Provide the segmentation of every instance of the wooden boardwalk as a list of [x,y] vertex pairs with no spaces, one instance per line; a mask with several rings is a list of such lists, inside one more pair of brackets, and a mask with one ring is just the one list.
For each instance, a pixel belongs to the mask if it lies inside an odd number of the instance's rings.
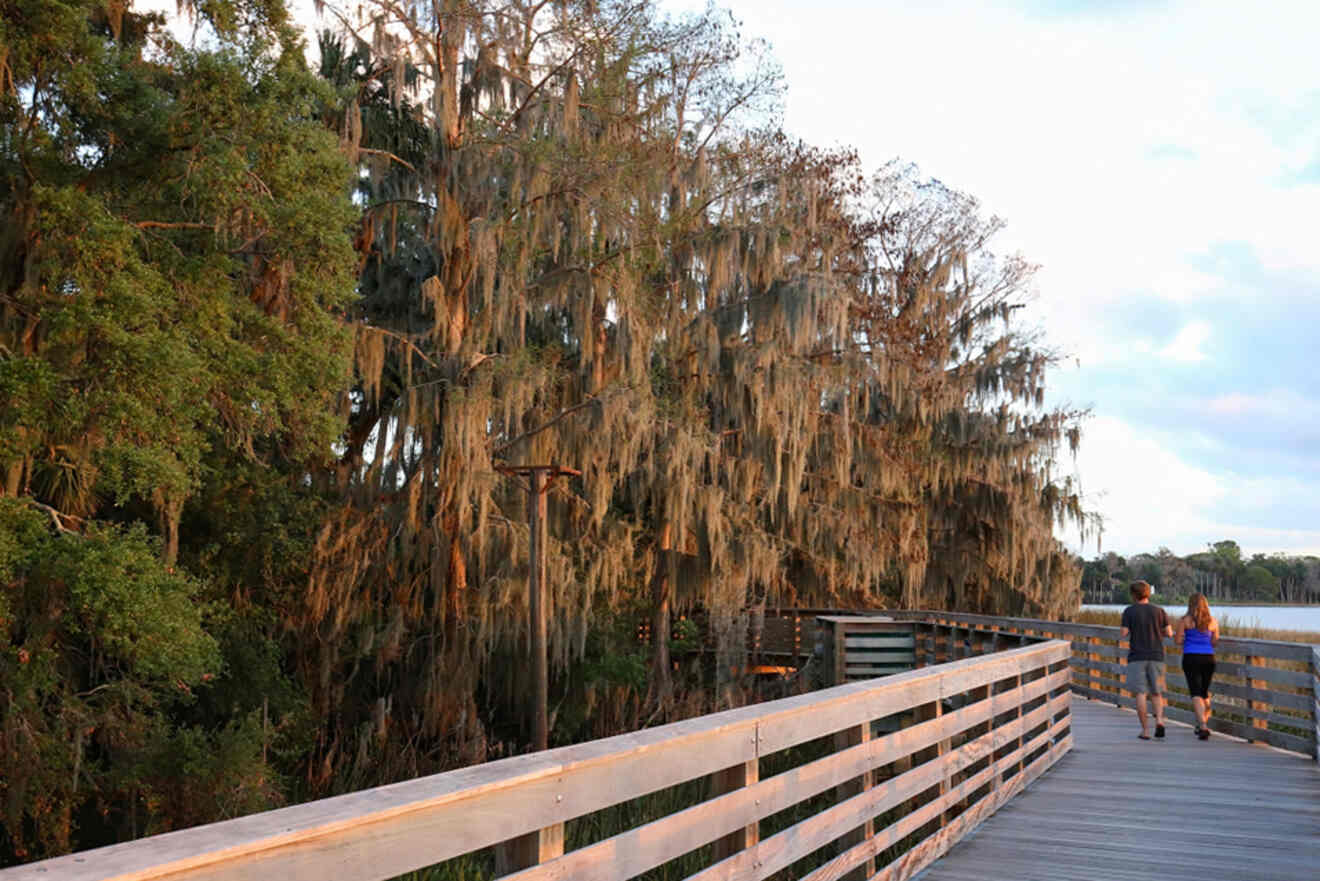
[[1074,749],[1029,788],[918,876],[918,881],[985,881],[999,879],[1055,881],[1146,881],[1208,881],[1285,881],[1320,879],[1320,770],[1312,759],[1220,735],[1201,743],[1186,725],[1170,724],[1165,741],[1139,741],[1135,712],[1075,697],[1072,702]]
[[[382,881],[452,860],[493,860],[496,874],[511,881],[618,881],[682,863],[689,881],[765,881],[797,868],[804,881],[865,877],[881,881],[933,881],[1194,879],[1198,881],[1320,880],[1320,770],[1313,760],[1320,745],[1320,646],[1226,637],[1217,645],[1216,733],[1208,743],[1193,738],[1187,708],[1174,711],[1165,741],[1138,741],[1137,724],[1122,682],[1124,650],[1116,627],[901,609],[884,616],[824,615],[804,633],[800,614],[792,618],[792,657],[808,645],[832,663],[833,687],[594,741],[500,759],[476,766],[0,870],[0,881],[323,881]],[[596,828],[590,817],[668,789],[685,794],[642,825]],[[1173,693],[1185,692],[1185,681],[1172,661],[1166,677]],[[857,677],[914,663],[918,668],[872,679]],[[780,756],[804,760],[785,771]],[[1257,738],[1274,747],[1246,744],[1238,736]]]

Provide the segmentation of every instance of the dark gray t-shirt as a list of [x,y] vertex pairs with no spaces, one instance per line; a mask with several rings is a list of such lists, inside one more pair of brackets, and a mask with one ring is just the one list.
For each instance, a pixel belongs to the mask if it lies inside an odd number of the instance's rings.
[[1129,661],[1140,660],[1164,660],[1163,636],[1169,624],[1167,616],[1162,607],[1148,602],[1134,604],[1127,607],[1122,614],[1121,625],[1129,630],[1130,636]]

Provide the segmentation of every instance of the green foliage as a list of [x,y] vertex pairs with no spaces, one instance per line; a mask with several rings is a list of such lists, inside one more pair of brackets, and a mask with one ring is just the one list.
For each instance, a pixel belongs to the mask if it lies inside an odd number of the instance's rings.
[[320,116],[332,90],[308,71],[282,0],[200,0],[188,4],[204,37],[193,48],[174,42],[160,17],[98,0],[13,0],[0,4],[0,617],[1,799],[5,807],[0,859],[6,862],[255,810],[283,800],[316,735],[311,709],[287,657],[286,625],[326,508],[309,475],[332,459],[349,378],[352,337],[343,320],[356,298],[351,167]]
[[[0,388],[18,405],[0,417],[0,461],[11,493],[29,491],[63,513],[80,516],[135,503],[152,509],[165,532],[167,558],[177,552],[177,524],[183,504],[199,485],[204,461],[220,444],[254,454],[257,445],[295,461],[324,461],[341,427],[336,403],[348,375],[349,337],[338,318],[354,298],[348,166],[318,116],[326,89],[307,72],[295,45],[281,52],[243,28],[241,41],[214,51],[189,50],[170,41],[154,20],[125,14],[131,25],[117,40],[106,29],[99,3],[66,4],[59,15],[9,20],[16,94],[6,98],[6,138],[0,142],[0,206],[7,218],[0,270],[7,306],[0,315]],[[223,34],[238,20],[274,21],[280,4],[203,3]],[[54,29],[62,49],[43,64],[23,51],[51,37],[42,28]]]
[[134,778],[150,779],[129,767],[139,765],[172,729],[166,713],[192,700],[192,691],[220,671],[220,655],[216,641],[206,630],[198,583],[161,563],[158,544],[140,527],[93,526],[84,537],[55,533],[45,515],[19,500],[0,498],[0,608],[6,640],[0,659],[2,736],[0,787],[6,807],[7,849],[15,856],[64,850],[71,845],[74,813],[92,798],[111,803]]
[[[512,3],[374,4],[392,20],[390,40],[321,39],[321,78],[311,75],[281,0],[184,0],[203,37],[190,47],[171,39],[163,20],[98,0],[0,0],[0,480],[5,677],[6,859],[53,852],[423,773],[521,748],[526,698],[526,499],[506,465],[554,461],[582,471],[553,485],[546,547],[555,742],[597,737],[747,699],[729,672],[743,665],[746,605],[777,601],[948,606],[1028,614],[1073,603],[1077,570],[1052,536],[1056,519],[1086,519],[1072,485],[1052,478],[1056,451],[1080,415],[1042,408],[1043,375],[1054,359],[1010,321],[1032,269],[984,250],[999,225],[970,198],[893,165],[868,182],[852,153],[812,150],[769,128],[782,88],[777,66],[714,11],[671,22],[645,6],[569,1],[552,10]],[[699,634],[687,611],[709,619],[712,647]],[[636,624],[650,617],[657,632],[642,642]]]
[[1243,561],[1241,550],[1237,542],[1230,540],[1224,540],[1210,544],[1210,549],[1217,558],[1226,566],[1231,568],[1241,565]]
[[672,655],[676,655],[701,650],[700,630],[695,621],[685,616],[678,621],[674,623],[671,631],[670,650]]
[[1083,587],[1086,601],[1096,603],[1127,602],[1127,583],[1137,577],[1149,581],[1166,600],[1184,601],[1193,591],[1203,593],[1213,602],[1245,602],[1320,603],[1320,558],[1308,555],[1268,554],[1256,553],[1246,560],[1238,543],[1229,539],[1208,544],[1208,550],[1181,557],[1162,547],[1157,554],[1136,554],[1127,561],[1111,553],[1085,563]]
[[1258,563],[1254,563],[1245,567],[1242,577],[1242,582],[1248,597],[1267,600],[1277,598],[1280,579],[1273,574],[1267,567]]

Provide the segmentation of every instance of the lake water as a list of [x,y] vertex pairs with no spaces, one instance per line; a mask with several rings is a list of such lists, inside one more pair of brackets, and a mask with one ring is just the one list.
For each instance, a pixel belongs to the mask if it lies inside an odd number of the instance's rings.
[[[1211,603],[1211,611],[1222,623],[1226,620],[1237,626],[1258,626],[1269,629],[1303,630],[1320,632],[1320,605],[1300,606],[1281,605],[1267,606],[1252,606],[1222,605]],[[1126,607],[1122,605],[1101,605],[1083,604],[1082,609],[1120,612]],[[1185,605],[1165,605],[1166,612],[1172,617],[1185,611]]]

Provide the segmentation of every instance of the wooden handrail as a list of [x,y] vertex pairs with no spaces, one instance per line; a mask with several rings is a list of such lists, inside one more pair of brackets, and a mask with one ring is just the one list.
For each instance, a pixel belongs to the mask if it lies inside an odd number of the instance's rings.
[[[892,617],[898,620],[913,620],[924,621],[936,618],[957,622],[960,626],[971,625],[994,625],[1002,629],[1009,628],[1078,637],[1090,637],[1107,638],[1117,642],[1119,627],[1033,619],[926,610],[884,610],[874,614]],[[1307,643],[1232,637],[1222,637],[1216,647],[1218,653],[1248,655],[1300,662],[1309,662],[1312,646]],[[1173,646],[1172,639],[1165,639],[1166,646]]]
[[[1320,762],[1320,655],[1320,650],[1311,644],[1224,636],[1216,644],[1217,674],[1211,690],[1216,712],[1209,724],[1213,730],[1311,756]],[[874,613],[897,620],[916,623],[935,631],[969,629],[985,632],[1014,632],[1029,639],[1069,639],[1072,643],[1073,691],[1085,696],[1131,707],[1136,701],[1126,693],[1124,678],[1126,650],[1119,643],[1120,627],[927,610],[905,610]],[[1169,684],[1185,693],[1187,684],[1178,666],[1179,651],[1171,638],[1165,640],[1169,661],[1166,677]],[[1186,695],[1175,691],[1166,715],[1178,721],[1196,722],[1192,712],[1176,705],[1189,702]],[[1242,679],[1240,685],[1224,679]]]
[[[562,848],[562,823],[669,787],[750,766],[793,747],[864,728],[868,736],[836,739],[836,751],[763,779],[754,771],[715,787],[705,799],[657,820],[564,854],[542,853],[510,878],[624,880],[712,842],[724,841],[723,859],[692,878],[764,878],[835,841],[839,854],[812,876],[837,878],[883,853],[882,841],[899,842],[932,823],[937,824],[913,852],[885,870],[893,880],[910,877],[1070,749],[1068,642],[1047,642],[705,716],[619,736],[513,758],[0,871],[0,881],[121,881],[276,878],[281,881],[332,878],[354,881],[389,878],[485,848],[555,829]],[[733,836],[788,808],[829,792],[839,793],[831,804],[765,840]],[[880,814],[907,805],[913,809],[863,842],[846,836]],[[931,706],[936,712],[889,732],[876,730],[876,722]],[[903,763],[939,747],[939,758]],[[895,775],[880,782],[872,774],[888,767]]]

